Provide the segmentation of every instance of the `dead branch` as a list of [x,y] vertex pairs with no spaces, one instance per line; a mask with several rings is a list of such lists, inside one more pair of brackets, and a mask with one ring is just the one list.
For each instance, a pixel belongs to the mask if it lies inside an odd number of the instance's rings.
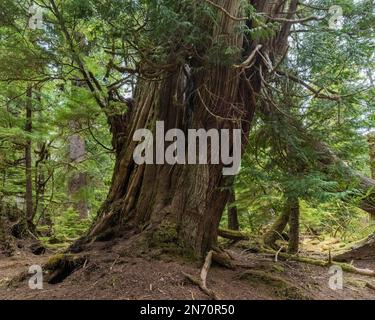
[[232,260],[234,259],[227,253],[228,252],[222,251],[223,252],[214,251],[212,255],[212,257],[213,261],[222,266],[226,268],[231,270],[235,269],[235,267]]
[[325,16],[320,17],[316,16],[311,16],[303,18],[295,19],[290,19],[278,17],[276,17],[264,16],[268,19],[275,22],[288,23],[294,24],[299,23],[303,23],[311,21],[320,21],[325,19],[327,17]]
[[206,257],[205,262],[202,268],[200,276],[202,283],[204,287],[207,287],[206,283],[207,279],[208,272],[211,266],[212,260],[213,251],[211,250]]
[[312,86],[301,79],[295,76],[285,72],[279,70],[276,72],[280,75],[284,76],[293,81],[303,86],[310,91],[318,98],[339,102],[341,101],[341,97],[335,93],[331,92],[332,94],[333,95],[328,95],[321,92],[325,89],[324,88],[316,89],[312,87]]
[[214,300],[219,300],[219,299],[213,290],[209,289],[207,286],[207,277],[212,261],[213,251],[211,250],[207,255],[203,266],[200,275],[200,279],[198,279],[191,275],[187,273],[183,272],[182,273],[186,278],[194,284],[198,286],[202,291]]
[[262,45],[257,45],[255,49],[253,50],[249,56],[245,61],[238,65],[234,65],[235,68],[240,68],[247,69],[251,67],[252,65],[252,63],[256,55],[262,47]]

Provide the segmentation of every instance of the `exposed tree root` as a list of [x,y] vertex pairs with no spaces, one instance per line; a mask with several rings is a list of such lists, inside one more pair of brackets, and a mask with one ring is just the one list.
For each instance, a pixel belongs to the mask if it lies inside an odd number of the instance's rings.
[[365,286],[370,289],[373,290],[375,290],[375,286],[372,284],[368,282],[367,281]]
[[238,231],[219,228],[218,233],[219,236],[227,239],[236,241],[245,240],[249,240],[249,237],[245,234],[242,232]]
[[308,300],[311,298],[305,294],[302,289],[299,288],[289,281],[284,279],[259,270],[249,270],[244,272],[240,275],[240,279],[263,284],[270,286],[274,290],[276,295],[285,299],[294,300]]
[[35,255],[41,255],[45,253],[46,252],[46,248],[43,245],[39,240],[35,240],[29,247],[30,251]]
[[82,256],[76,256],[69,254],[58,254],[51,257],[44,267],[45,270],[47,270],[47,282],[50,284],[55,284],[59,283],[63,281],[70,275],[78,269],[82,267],[87,261],[87,258]]
[[216,250],[212,252],[212,258],[214,262],[226,268],[233,270],[235,267],[233,261],[234,260],[227,251],[221,250]]
[[[330,262],[328,259],[327,261],[298,256],[279,252],[278,257],[285,260],[290,260],[304,263],[318,266],[323,267],[327,267],[333,265],[337,265],[341,267],[343,271],[347,272],[366,276],[375,277],[375,270],[357,268],[352,265],[344,263],[336,262]],[[263,248],[261,251],[268,254],[276,255],[277,253],[275,251]]]
[[198,285],[200,289],[212,299],[215,300],[219,300],[215,292],[207,287],[207,277],[209,270],[211,266],[213,254],[214,251],[211,250],[207,255],[205,261],[205,262],[202,268],[200,276],[200,280],[191,275],[184,272],[182,272],[184,276],[194,284]]

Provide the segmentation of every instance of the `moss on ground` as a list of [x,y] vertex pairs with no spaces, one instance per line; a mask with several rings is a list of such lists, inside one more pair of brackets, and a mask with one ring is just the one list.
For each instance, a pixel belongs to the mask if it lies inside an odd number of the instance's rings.
[[310,300],[309,296],[299,288],[289,281],[277,276],[272,275],[268,273],[258,270],[250,270],[241,274],[240,277],[241,280],[245,280],[253,284],[263,284],[267,286],[271,287],[274,292],[278,297],[289,300]]

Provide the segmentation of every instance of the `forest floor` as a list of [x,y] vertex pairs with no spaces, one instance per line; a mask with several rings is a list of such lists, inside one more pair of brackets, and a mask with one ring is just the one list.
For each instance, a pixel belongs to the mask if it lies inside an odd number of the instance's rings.
[[[8,285],[9,280],[27,271],[30,265],[44,265],[55,254],[50,252],[39,256],[20,251],[11,257],[0,257],[0,299],[193,299],[210,299],[199,287],[187,280],[183,273],[187,273],[199,277],[201,265],[185,258],[180,258],[156,249],[137,252],[132,252],[121,240],[94,244],[96,245],[90,248],[89,257],[82,266],[63,281],[56,284],[44,283],[43,290],[31,290],[28,286],[29,275],[22,281]],[[342,290],[332,290],[329,286],[329,268],[292,261],[275,261],[275,255],[254,253],[244,250],[249,244],[242,242],[227,249],[238,264],[234,271],[214,264],[209,271],[207,279],[207,287],[213,290],[220,299],[247,299],[251,300],[286,299],[375,299],[375,290],[367,287],[366,282],[375,285],[375,278],[344,272],[344,286]],[[324,259],[328,257],[322,244],[307,238],[303,243],[300,255]],[[355,267],[375,269],[375,261],[353,261]]]

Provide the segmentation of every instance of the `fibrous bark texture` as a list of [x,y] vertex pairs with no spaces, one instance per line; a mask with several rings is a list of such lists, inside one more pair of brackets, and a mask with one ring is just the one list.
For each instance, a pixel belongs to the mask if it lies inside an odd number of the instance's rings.
[[[131,235],[146,230],[152,231],[160,225],[167,222],[174,226],[178,243],[187,250],[192,251],[196,256],[203,257],[215,245],[221,216],[229,198],[229,188],[232,182],[222,174],[223,164],[179,165],[156,164],[152,165],[137,165],[133,159],[133,152],[138,143],[132,140],[136,129],[149,129],[155,133],[155,121],[164,121],[165,131],[176,128],[182,130],[186,133],[188,129],[240,129],[242,133],[242,150],[245,146],[251,123],[256,107],[262,83],[261,70],[266,74],[265,57],[271,62],[285,52],[290,23],[283,23],[276,35],[262,41],[254,40],[239,31],[239,27],[245,23],[251,27],[252,22],[233,17],[242,17],[244,13],[242,9],[240,0],[213,0],[214,8],[218,13],[217,21],[206,26],[211,34],[212,41],[238,50],[233,59],[236,64],[226,64],[218,59],[214,60],[202,59],[189,53],[183,62],[175,57],[174,50],[170,52],[167,63],[168,69],[159,74],[157,79],[139,78],[133,101],[128,104],[128,112],[124,115],[109,118],[113,137],[113,145],[116,150],[116,161],[112,183],[108,196],[100,211],[96,221],[88,234],[88,238],[98,238],[107,233]],[[294,14],[298,1],[263,1],[250,1],[257,11],[272,17],[278,16],[280,12],[289,11]],[[196,48],[200,56],[205,56],[207,48],[202,44],[202,48]],[[210,141],[208,141],[208,159],[210,159]]]

